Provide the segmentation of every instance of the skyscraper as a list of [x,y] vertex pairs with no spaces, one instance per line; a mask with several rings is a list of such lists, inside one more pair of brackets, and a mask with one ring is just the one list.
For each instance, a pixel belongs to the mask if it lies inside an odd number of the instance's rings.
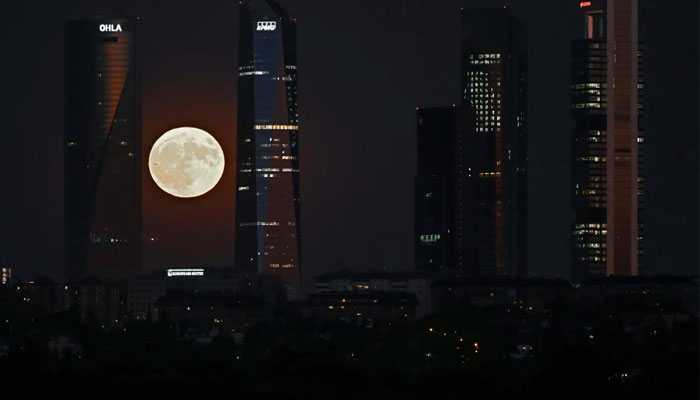
[[299,298],[301,293],[299,174],[299,154],[298,139],[299,119],[297,97],[296,21],[272,0],[240,1],[238,110],[236,228],[236,262],[238,267],[253,273],[276,275],[282,278],[288,291],[288,298]]
[[527,67],[525,23],[509,14],[505,8],[475,8],[462,10],[462,36],[461,69],[463,104],[475,108],[475,134],[479,137],[478,162],[474,173],[478,181],[475,203],[478,229],[476,240],[477,252],[472,260],[456,260],[458,266],[474,275],[498,275],[525,276],[527,269]]
[[416,268],[421,270],[438,271],[445,269],[460,270],[477,264],[479,251],[478,246],[480,215],[482,211],[477,204],[479,190],[478,167],[485,160],[480,151],[484,137],[475,135],[474,112],[472,108],[459,106],[421,109],[417,110],[417,173],[415,181],[415,254]]
[[65,27],[65,215],[65,273],[72,280],[95,274],[106,280],[121,280],[138,273],[141,266],[141,175],[142,161],[141,138],[141,84],[139,63],[137,22],[125,19],[99,19],[68,22]]
[[580,2],[579,6],[583,14],[582,25],[584,38],[572,42],[571,104],[574,127],[571,144],[573,229],[572,251],[573,278],[580,281],[588,276],[625,275],[637,275],[642,261],[642,241],[643,225],[640,216],[643,204],[643,137],[639,125],[642,112],[643,73],[641,67],[641,49],[638,43],[637,24],[637,0],[601,0]]

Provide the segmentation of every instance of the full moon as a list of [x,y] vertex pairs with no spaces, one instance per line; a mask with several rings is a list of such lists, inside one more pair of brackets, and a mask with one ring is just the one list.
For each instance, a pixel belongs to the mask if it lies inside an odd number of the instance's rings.
[[166,132],[154,143],[149,156],[149,167],[150,173],[157,186],[170,195],[182,198],[188,198],[200,196],[211,190],[218,182],[222,176],[224,168],[224,155],[221,147],[214,137],[205,131],[194,127],[179,127]]

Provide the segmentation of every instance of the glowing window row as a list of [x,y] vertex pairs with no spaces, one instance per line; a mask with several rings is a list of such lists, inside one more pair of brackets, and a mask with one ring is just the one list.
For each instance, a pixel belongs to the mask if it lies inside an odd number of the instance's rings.
[[574,109],[580,109],[595,108],[599,109],[601,108],[605,108],[602,106],[607,104],[603,103],[592,103],[588,102],[590,103],[581,103],[573,104],[572,107]]
[[607,247],[606,244],[602,243],[579,243],[581,244],[576,244],[576,247],[579,248],[605,248]]
[[585,83],[583,84],[578,84],[572,85],[573,90],[574,89],[580,89],[593,88],[597,89],[602,88],[606,88],[608,84],[600,83]]
[[497,53],[482,53],[478,54],[471,54],[469,55],[469,59],[499,59],[501,58],[501,54]]
[[270,266],[268,267],[275,268],[293,268],[293,264],[285,264],[273,263],[268,265]]
[[[606,236],[607,232],[607,230],[575,230],[574,233],[575,236]],[[576,239],[579,240],[585,240],[582,238],[580,239]]]
[[245,72],[239,72],[239,75],[240,77],[244,76],[261,75],[267,75],[270,73],[267,71],[247,71]]
[[[255,172],[299,172],[299,169],[291,168],[281,168],[283,169],[277,168],[257,168],[256,167]],[[253,170],[251,169],[241,169],[238,171],[243,172],[253,172]]]
[[257,226],[279,226],[279,222],[263,222],[257,221],[255,222],[250,222],[242,223],[238,226],[244,227]]
[[254,129],[257,130],[298,130],[298,125],[254,125]]
[[594,223],[591,223],[587,224],[576,224],[575,227],[576,229],[591,228],[607,228],[607,224],[603,223],[603,224]]

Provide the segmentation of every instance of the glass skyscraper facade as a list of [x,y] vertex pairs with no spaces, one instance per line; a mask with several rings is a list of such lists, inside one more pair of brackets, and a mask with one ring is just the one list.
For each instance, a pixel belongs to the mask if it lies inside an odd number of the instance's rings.
[[65,27],[65,223],[65,265],[67,278],[73,280],[94,275],[108,281],[123,280],[139,273],[141,268],[142,224],[141,174],[142,168],[141,129],[141,86],[138,51],[137,21],[122,19],[98,19],[68,22]]
[[236,213],[236,265],[251,273],[275,275],[282,279],[287,289],[288,298],[299,298],[301,293],[299,174],[299,151],[298,142],[299,120],[297,92],[296,23],[281,7],[271,0],[240,1],[238,92],[237,182]]
[[572,275],[575,280],[582,280],[589,276],[626,275],[637,275],[642,264],[643,250],[643,230],[642,215],[644,190],[643,169],[643,148],[644,138],[639,124],[642,116],[643,90],[642,49],[638,42],[637,0],[598,0],[578,3],[583,15],[582,22],[584,38],[572,42],[571,105],[574,128],[571,142],[573,231],[572,240]]
[[455,267],[477,276],[500,275],[525,276],[527,269],[527,63],[526,35],[524,22],[510,15],[506,8],[468,8],[462,10],[462,34],[461,69],[463,104],[474,109],[478,149],[474,156],[478,158],[473,174],[478,183],[474,185],[474,219],[471,223],[477,226],[472,245],[476,248],[470,257],[454,259]]

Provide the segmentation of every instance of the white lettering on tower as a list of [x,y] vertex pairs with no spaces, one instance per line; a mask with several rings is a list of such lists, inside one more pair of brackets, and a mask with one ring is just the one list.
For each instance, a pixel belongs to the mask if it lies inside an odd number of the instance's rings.
[[122,32],[122,29],[120,24],[115,24],[117,25],[111,24],[101,24],[99,27],[100,32]]
[[276,28],[276,21],[258,21],[257,24],[257,31],[274,31]]

